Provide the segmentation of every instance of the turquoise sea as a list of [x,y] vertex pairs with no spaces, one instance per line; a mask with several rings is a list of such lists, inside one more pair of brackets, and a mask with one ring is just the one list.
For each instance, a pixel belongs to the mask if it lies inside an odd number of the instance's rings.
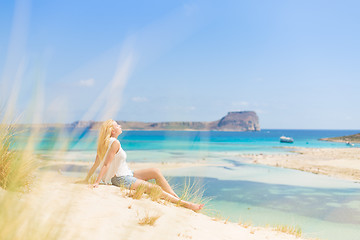
[[[293,147],[324,148],[339,148],[348,147],[343,143],[336,143],[319,141],[320,138],[340,136],[359,133],[360,130],[297,130],[265,129],[258,132],[179,131],[125,131],[119,137],[123,149],[127,152],[128,162],[182,162],[211,163],[215,166],[198,166],[165,171],[164,174],[170,178],[172,183],[179,186],[189,179],[204,186],[204,196],[212,198],[207,206],[212,210],[210,214],[220,215],[224,218],[236,222],[250,223],[256,226],[271,226],[282,225],[297,226],[301,228],[305,237],[334,240],[339,239],[347,239],[351,240],[360,239],[360,182],[349,181],[293,170],[252,164],[241,154],[258,154],[262,153],[283,154],[292,154]],[[98,132],[87,129],[49,129],[40,133],[34,140],[36,153],[43,159],[48,160],[78,162],[94,161],[96,150],[96,142]],[[16,148],[24,148],[30,133],[26,131],[17,136]],[[64,170],[64,174],[84,176],[85,169],[70,167]],[[294,144],[279,143],[279,138],[283,135],[294,138]],[[226,167],[220,166],[226,162]]]

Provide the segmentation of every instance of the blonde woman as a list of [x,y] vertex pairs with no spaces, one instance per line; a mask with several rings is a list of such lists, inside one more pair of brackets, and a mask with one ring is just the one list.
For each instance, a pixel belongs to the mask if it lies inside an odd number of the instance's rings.
[[[117,139],[122,132],[121,126],[113,120],[109,119],[102,124],[99,135],[97,153],[95,161],[84,181],[88,182],[90,178],[98,167],[100,166],[100,172],[95,183],[91,186],[95,188],[98,187],[101,180],[107,184],[112,184],[116,186],[122,186],[132,190],[136,189],[141,185],[145,185],[147,190],[148,191],[159,186],[162,188],[162,198],[174,203],[180,203],[180,205],[195,211],[202,209],[205,204],[197,204],[181,200],[176,194],[170,186],[167,181],[159,170],[155,168],[131,171],[126,162],[126,158],[127,156],[125,152],[121,147],[120,143]],[[147,182],[149,179],[155,179],[157,185]]]

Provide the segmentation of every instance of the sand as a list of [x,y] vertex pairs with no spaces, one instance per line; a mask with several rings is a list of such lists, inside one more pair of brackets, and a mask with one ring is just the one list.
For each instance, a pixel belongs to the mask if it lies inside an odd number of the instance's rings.
[[[36,209],[37,219],[42,218],[52,225],[60,227],[59,239],[172,239],[213,240],[249,239],[256,240],[274,239],[281,240],[303,239],[269,228],[263,228],[252,226],[246,226],[212,218],[203,214],[192,211],[161,200],[157,203],[146,197],[136,200],[127,196],[128,190],[109,185],[100,185],[99,188],[92,189],[87,185],[74,183],[77,178],[65,176],[53,171],[47,171],[44,178],[42,178],[30,193],[23,194],[20,200],[25,201],[29,204],[28,209]],[[153,226],[147,225],[140,225],[139,221],[146,216],[155,216],[159,217]]]
[[[275,239],[279,240],[292,239],[303,239],[268,228],[242,225],[219,219],[212,218],[202,213],[197,213],[164,201],[155,202],[146,197],[139,200],[132,199],[127,195],[128,190],[109,185],[100,185],[97,189],[92,189],[87,185],[74,183],[78,178],[63,175],[61,171],[53,171],[59,167],[68,168],[79,168],[80,172],[91,167],[91,163],[54,162],[49,164],[50,169],[41,171],[41,175],[45,175],[45,178],[39,178],[32,191],[23,195],[21,199],[29,204],[29,209],[36,209],[37,216],[60,227],[60,239],[200,239],[213,240],[250,239],[256,240]],[[241,157],[255,164],[263,164],[294,169],[333,176],[339,178],[360,181],[360,148],[322,149],[294,148],[290,154],[242,154]],[[172,163],[130,163],[132,169],[151,167],[156,167],[163,170],[194,166],[210,166],[210,163],[201,162],[184,164]],[[155,216],[159,217],[153,226],[147,225],[140,225],[139,221],[146,216]]]
[[295,169],[303,171],[332,176],[338,178],[357,181],[360,180],[360,148],[334,148],[330,149],[310,148],[293,148],[292,152],[288,154],[242,154],[241,157],[251,159],[251,162],[257,164],[263,164],[273,166]]

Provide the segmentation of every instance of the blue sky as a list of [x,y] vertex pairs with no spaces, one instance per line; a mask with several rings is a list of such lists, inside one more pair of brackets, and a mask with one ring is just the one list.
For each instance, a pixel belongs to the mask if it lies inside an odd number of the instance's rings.
[[259,115],[261,128],[326,129],[360,129],[360,70],[360,29],[359,1],[286,0],[210,1],[153,1],[85,0],[71,1],[19,0],[21,1],[0,1],[0,105],[11,107],[13,116],[20,116],[20,122],[72,122],[78,120],[103,120],[110,117],[117,120],[144,121],[210,121],[219,119],[230,111],[254,110]]

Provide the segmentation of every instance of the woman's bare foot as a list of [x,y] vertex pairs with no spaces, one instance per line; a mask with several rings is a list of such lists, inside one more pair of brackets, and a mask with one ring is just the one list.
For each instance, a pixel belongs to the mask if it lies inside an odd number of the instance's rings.
[[202,209],[203,208],[205,204],[201,204],[189,203],[188,208],[194,211],[198,211]]

